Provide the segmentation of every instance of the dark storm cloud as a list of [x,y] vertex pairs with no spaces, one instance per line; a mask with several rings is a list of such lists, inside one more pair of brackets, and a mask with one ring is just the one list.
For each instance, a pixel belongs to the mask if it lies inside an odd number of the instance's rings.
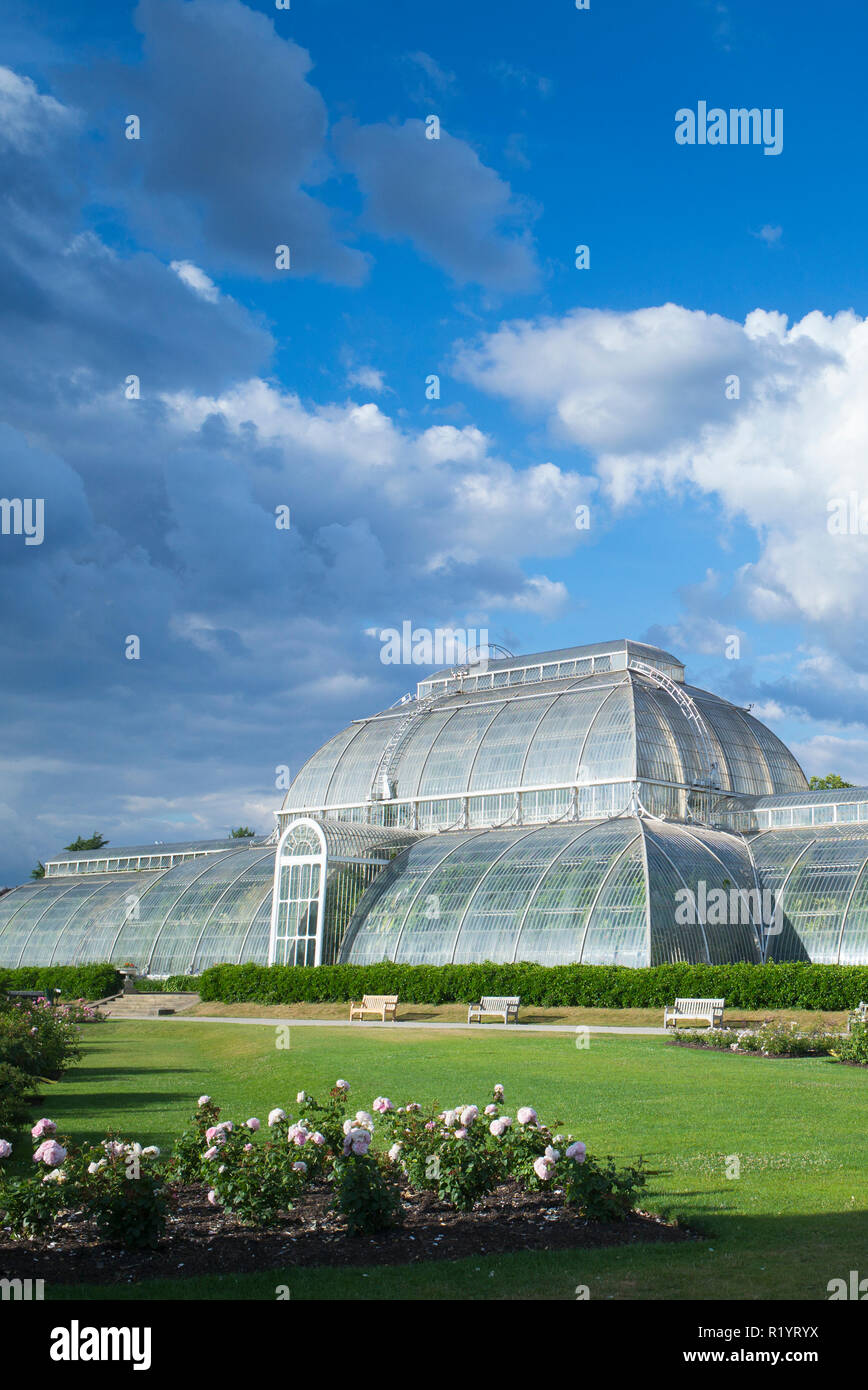
[[[208,269],[275,278],[275,246],[290,246],[293,275],[314,275],[340,283],[357,284],[366,277],[366,257],[346,243],[336,225],[336,215],[308,189],[321,183],[331,172],[324,152],[329,119],[321,95],[307,80],[312,64],[307,51],[275,31],[275,21],[233,0],[141,0],[133,18],[143,37],[141,64],[67,79],[78,101],[93,111],[101,96],[115,193],[121,192],[132,224],[153,245],[173,255],[199,255]],[[131,113],[141,118],[141,139],[127,140],[123,121]]]
[[[519,563],[530,527],[539,554],[565,547],[578,483],[547,465],[532,481],[491,456],[481,432],[447,427],[408,433],[371,405],[307,406],[275,383],[264,382],[274,344],[266,326],[197,271],[176,210],[195,205],[206,273],[221,263],[252,264],[253,235],[265,204],[295,217],[319,244],[321,273],[351,278],[358,263],[292,185],[316,169],[324,125],[320,99],[306,83],[307,55],[273,34],[270,21],[235,4],[148,2],[138,12],[146,42],[141,77],[143,139],[115,152],[142,164],[143,182],[134,204],[104,185],[95,211],[89,101],[109,87],[97,73],[76,104],[62,103],[6,68],[0,73],[0,496],[44,499],[45,539],[26,548],[21,537],[0,536],[0,713],[4,734],[0,813],[0,883],[14,881],[77,833],[100,827],[115,844],[220,833],[239,820],[270,829],[277,764],[293,767],[353,716],[381,708],[414,684],[420,672],[383,667],[368,627],[399,622],[459,625],[468,607],[536,598]],[[145,219],[146,201],[159,237],[153,250],[126,242],[122,215]],[[509,207],[509,192],[480,164],[491,210]],[[497,264],[499,232],[475,212],[473,224]],[[457,263],[459,231],[452,226],[438,253]],[[275,528],[276,505],[292,507],[292,529]],[[130,374],[140,378],[141,399],[126,399],[123,385]],[[216,147],[196,145],[211,120],[218,122]],[[240,193],[224,177],[229,166],[248,178]],[[141,640],[140,660],[125,656],[130,634]],[[248,125],[233,119],[239,105],[251,111]],[[268,182],[288,169],[283,192]],[[182,279],[168,258],[188,263]],[[446,146],[446,160],[466,159]]]
[[362,126],[346,121],[335,127],[335,143],[342,161],[352,170],[367,199],[366,219],[381,236],[410,240],[423,255],[445,269],[457,283],[474,282],[506,293],[533,290],[540,276],[528,227],[532,211],[515,199],[509,186],[495,171],[484,165],[470,145],[441,129],[440,139],[427,139],[425,123],[411,119],[400,126],[381,124]]

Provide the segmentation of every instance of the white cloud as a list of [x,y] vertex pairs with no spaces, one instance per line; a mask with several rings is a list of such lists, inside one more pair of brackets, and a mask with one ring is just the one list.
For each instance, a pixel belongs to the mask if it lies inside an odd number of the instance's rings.
[[0,143],[8,145],[21,154],[30,154],[45,145],[56,136],[58,127],[72,128],[77,122],[76,113],[50,96],[39,92],[34,82],[29,78],[20,76],[9,68],[0,66]]
[[[868,537],[830,534],[827,528],[830,498],[868,497],[868,322],[849,310],[828,318],[815,310],[790,327],[781,313],[756,310],[741,323],[670,304],[627,313],[577,311],[560,318],[506,324],[474,346],[462,345],[457,355],[457,372],[492,394],[506,397],[529,413],[546,417],[554,436],[592,452],[605,491],[616,505],[634,504],[656,489],[685,499],[692,491],[717,497],[728,515],[745,520],[757,532],[758,560],[735,576],[745,606],[761,621],[800,618],[862,644],[861,664],[868,665],[862,617],[868,576]],[[738,377],[739,398],[726,397],[727,378]]]
[[216,302],[220,296],[218,288],[206,273],[192,262],[173,260],[170,264],[170,268],[176,273],[181,281],[202,298],[211,303]]
[[381,394],[386,388],[384,375],[382,371],[371,366],[360,366],[350,369],[347,375],[347,383],[351,386],[358,386],[366,390]]
[[763,240],[769,245],[773,245],[780,241],[782,234],[782,227],[780,226],[766,224],[761,228],[759,232],[753,234],[759,239]]
[[844,738],[833,735],[821,734],[791,745],[792,750],[808,776],[824,776],[834,772],[857,786],[868,786],[868,738]]
[[[313,407],[257,378],[217,398],[179,394],[164,397],[180,438],[195,432],[209,417],[218,416],[230,430],[246,438],[251,426],[258,443],[269,446],[268,462],[258,469],[254,453],[247,460],[254,500],[270,508],[277,493],[291,505],[293,522],[305,536],[317,525],[326,526],[325,537],[344,556],[351,545],[377,543],[393,564],[400,560],[422,573],[441,574],[450,566],[489,563],[499,567],[515,565],[521,556],[565,554],[578,543],[574,508],[594,493],[595,481],[547,462],[518,470],[493,454],[491,440],[476,427],[434,426],[418,432],[403,429],[376,404]],[[540,603],[539,590],[522,575],[516,597]],[[367,541],[356,528],[360,517],[366,517]],[[277,483],[273,451],[282,462]],[[377,508],[371,509],[372,489],[376,490]]]

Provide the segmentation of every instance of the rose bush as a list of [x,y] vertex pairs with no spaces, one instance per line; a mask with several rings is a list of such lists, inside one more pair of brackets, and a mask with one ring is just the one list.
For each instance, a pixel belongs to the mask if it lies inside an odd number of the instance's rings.
[[827,1055],[840,1046],[841,1036],[824,1028],[821,1024],[804,1027],[796,1022],[777,1019],[766,1019],[758,1026],[744,1029],[718,1028],[676,1030],[670,1039],[671,1044],[699,1046],[711,1049],[776,1057],[803,1057]]
[[[58,1137],[56,1122],[46,1117],[34,1124],[30,1135],[38,1142],[32,1157],[37,1169],[32,1177],[5,1179],[0,1166],[0,1224],[15,1238],[47,1237],[63,1209],[79,1211],[94,1222],[99,1232],[108,1240],[116,1240],[129,1249],[155,1246],[164,1230],[168,1203],[164,1173],[157,1162],[160,1150],[109,1136],[98,1146],[76,1148],[69,1139]],[[0,1140],[0,1159],[9,1158],[12,1149],[8,1141]]]
[[[611,1158],[601,1161],[588,1156],[585,1143],[544,1124],[533,1105],[518,1106],[514,1116],[503,1113],[504,1089],[497,1084],[493,1100],[482,1106],[467,1100],[446,1109],[413,1101],[401,1106],[380,1094],[368,1109],[350,1110],[349,1084],[339,1080],[323,1100],[300,1090],[296,1098],[297,1118],[278,1105],[269,1110],[265,1126],[256,1115],[242,1121],[220,1120],[220,1109],[207,1094],[200,1097],[190,1128],[180,1136],[169,1164],[162,1161],[158,1150],[109,1134],[97,1147],[76,1148],[47,1116],[31,1126],[36,1172],[32,1178],[4,1181],[0,1163],[0,1220],[14,1237],[47,1235],[62,1208],[83,1213],[104,1237],[132,1248],[154,1246],[163,1233],[173,1190],[180,1183],[202,1185],[212,1208],[249,1226],[275,1225],[311,1182],[330,1186],[333,1208],[343,1214],[350,1234],[367,1234],[387,1229],[402,1220],[401,1188],[430,1192],[462,1212],[510,1180],[526,1190],[549,1190],[591,1219],[616,1219],[629,1214],[646,1179],[643,1163],[619,1170]],[[11,1155],[11,1144],[0,1137],[0,1161]]]
[[868,1024],[855,1020],[851,1025],[851,1032],[836,1039],[832,1055],[836,1061],[854,1062],[868,1065]]

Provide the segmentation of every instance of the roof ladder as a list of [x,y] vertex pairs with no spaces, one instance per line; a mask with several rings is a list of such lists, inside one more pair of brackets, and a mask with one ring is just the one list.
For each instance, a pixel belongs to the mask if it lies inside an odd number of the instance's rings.
[[699,741],[704,763],[704,777],[693,784],[699,787],[720,790],[719,771],[707,726],[697,704],[687,693],[684,687],[673,681],[658,669],[643,662],[634,660],[629,662],[628,669],[637,672],[670,695],[695,731]]
[[413,700],[411,710],[401,719],[396,721],[397,726],[384,746],[374,773],[367,801],[381,801],[394,799],[396,789],[395,775],[401,749],[408,733],[415,725],[417,719],[443,698],[442,692],[429,695],[421,700]]

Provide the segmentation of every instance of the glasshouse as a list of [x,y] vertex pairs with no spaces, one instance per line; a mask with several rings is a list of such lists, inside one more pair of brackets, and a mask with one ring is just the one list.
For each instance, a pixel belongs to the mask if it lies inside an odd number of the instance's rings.
[[436,672],[391,708],[354,722],[312,755],[293,780],[268,837],[65,852],[46,861],[45,877],[0,896],[0,966],[116,962],[155,976],[192,973],[221,961],[316,965],[338,961],[608,963],[635,967],[677,961],[716,963],[792,959],[868,964],[868,787],[814,792],[787,746],[747,710],[686,683],[683,663],[671,653],[638,642],[621,640],[520,657],[490,658]]

